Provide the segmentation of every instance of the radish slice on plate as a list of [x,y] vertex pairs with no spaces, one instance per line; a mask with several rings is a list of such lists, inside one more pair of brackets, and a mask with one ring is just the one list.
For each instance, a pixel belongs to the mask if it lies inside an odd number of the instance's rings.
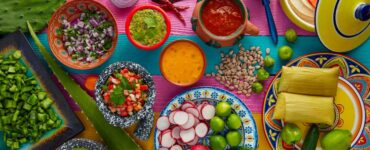
[[160,117],[157,121],[157,126],[158,130],[162,131],[168,129],[170,125],[170,123],[168,117],[164,116]]
[[179,125],[183,125],[188,122],[189,117],[188,113],[187,113],[183,111],[176,111],[176,113],[174,115],[174,120],[175,124]]
[[172,150],[183,150],[181,146],[179,145],[174,145],[169,149]]
[[198,104],[197,109],[199,113],[199,117],[198,115],[199,120],[204,120],[203,115],[202,117],[201,111],[203,107],[203,105],[199,105]]
[[195,116],[194,117],[198,118],[199,116],[199,112],[196,108],[192,107],[188,108],[186,108],[185,111],[186,112],[191,114]]
[[170,148],[172,146],[176,143],[176,140],[172,138],[171,133],[172,132],[165,132],[167,133],[163,134],[161,139],[162,141],[161,140],[161,145],[166,148]]
[[215,114],[215,107],[213,105],[207,104],[205,105],[204,105],[201,111],[201,113],[203,117],[205,120],[209,120],[213,118]]
[[198,125],[200,122],[198,118],[195,118],[195,121],[194,126]]
[[182,104],[181,109],[182,110],[186,110],[187,108],[191,108],[196,106],[191,103],[186,102]]
[[[195,132],[194,128],[192,128],[185,130],[181,130],[180,133],[181,140],[185,143],[187,143],[193,140],[194,140],[195,136]],[[162,136],[162,140],[163,142],[163,138]]]
[[183,125],[181,125],[181,128],[184,129],[188,129],[193,127],[195,123],[195,119],[193,115],[191,114],[189,114],[189,117],[187,122]]
[[170,150],[167,148],[162,147],[160,148],[158,149],[160,150]]
[[194,136],[196,137],[191,141],[188,143],[187,144],[191,146],[196,145],[198,143],[199,137],[198,136]]
[[180,139],[178,139],[177,142],[177,144],[184,146],[187,144],[185,143]]
[[169,121],[171,124],[175,124],[174,119],[174,117],[173,119],[175,112],[176,114],[176,111],[172,111],[169,115],[168,119],[169,117]]
[[181,138],[180,136],[180,132],[181,128],[178,126],[174,127],[172,130],[172,134],[171,134],[173,138],[177,140]]
[[201,122],[203,123],[199,123],[195,128],[195,132],[197,136],[203,138],[201,137],[205,137],[208,133],[208,127],[205,123]]

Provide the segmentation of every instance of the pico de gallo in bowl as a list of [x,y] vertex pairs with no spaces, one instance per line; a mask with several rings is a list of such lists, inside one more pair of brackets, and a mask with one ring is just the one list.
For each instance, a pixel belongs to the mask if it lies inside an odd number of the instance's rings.
[[127,127],[139,120],[143,118],[147,112],[151,110],[154,102],[155,94],[155,90],[154,83],[150,74],[142,67],[138,64],[130,62],[118,62],[113,64],[112,64],[103,70],[96,84],[95,90],[96,88],[95,94],[97,102],[99,109],[103,114],[105,118],[110,124],[121,127]]

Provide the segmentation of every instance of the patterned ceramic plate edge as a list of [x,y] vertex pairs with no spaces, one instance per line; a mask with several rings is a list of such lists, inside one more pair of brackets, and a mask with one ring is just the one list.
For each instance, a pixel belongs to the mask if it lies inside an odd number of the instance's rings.
[[[311,63],[307,63],[309,67],[327,67],[336,66],[340,68],[340,75],[350,82],[352,84],[351,86],[355,87],[362,98],[362,105],[365,106],[365,111],[369,111],[369,107],[368,98],[370,85],[365,79],[369,80],[370,76],[370,71],[364,66],[360,63],[353,59],[347,56],[339,54],[331,53],[311,53],[295,59],[290,62],[285,66],[295,66],[303,60],[310,60]],[[276,100],[272,95],[275,95],[273,88],[275,80],[281,75],[281,71],[279,71],[269,85],[268,90],[264,98],[263,106],[263,115],[262,119],[264,134],[268,142],[270,147],[273,148],[277,146],[278,139],[278,134],[280,133],[281,125],[281,121],[273,121],[267,118],[273,111]],[[364,147],[364,145],[370,146],[370,140],[368,131],[370,128],[367,124],[358,139],[356,135],[356,140],[354,148],[359,147]],[[364,79],[360,81],[357,77],[355,81],[350,78],[353,77],[362,76]],[[362,125],[370,123],[369,118],[366,118],[366,121]],[[365,142],[358,141],[360,139]],[[360,142],[362,145],[358,145]]]
[[[95,91],[95,95],[97,103],[99,109],[103,114],[104,118],[112,125],[125,128],[130,126],[146,116],[149,113],[151,113],[153,104],[156,96],[155,85],[151,75],[150,75],[148,71],[138,64],[131,62],[117,62],[110,65],[102,71],[96,84]],[[121,117],[117,114],[111,112],[103,101],[103,97],[101,95],[102,91],[102,87],[105,83],[109,77],[115,70],[121,69],[123,68],[127,68],[127,69],[136,73],[140,75],[144,81],[149,87],[148,99],[147,100],[144,105],[143,109],[141,110],[137,113],[129,117]]]
[[[175,96],[165,107],[161,112],[160,116],[167,115],[173,110],[175,109],[185,101],[188,100],[203,100],[207,99],[221,101],[226,101],[231,104],[233,109],[241,118],[243,123],[243,127],[244,135],[243,134],[244,140],[244,146],[248,148],[257,149],[258,145],[258,136],[256,124],[252,114],[245,104],[241,101],[238,97],[231,93],[222,89],[217,88],[213,87],[203,86],[201,87],[193,88]],[[161,147],[158,141],[159,131],[155,128],[154,139],[155,149],[157,150]]]

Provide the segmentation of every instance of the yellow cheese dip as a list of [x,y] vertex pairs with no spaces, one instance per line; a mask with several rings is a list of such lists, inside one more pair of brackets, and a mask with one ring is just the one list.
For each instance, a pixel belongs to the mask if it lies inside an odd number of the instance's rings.
[[187,40],[178,40],[169,44],[163,51],[161,55],[160,63],[161,71],[164,77],[169,81],[174,84],[182,86],[187,86],[193,84],[199,80],[203,75],[206,62],[205,59],[204,54],[200,47],[195,43],[191,41]]

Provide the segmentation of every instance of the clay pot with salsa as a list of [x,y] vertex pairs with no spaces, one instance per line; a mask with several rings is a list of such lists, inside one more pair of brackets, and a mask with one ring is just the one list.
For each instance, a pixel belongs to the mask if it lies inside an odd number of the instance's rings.
[[199,37],[209,45],[217,48],[226,46],[230,46],[238,43],[244,36],[244,34],[258,35],[259,29],[248,20],[248,13],[246,8],[244,4],[241,0],[202,0],[198,1],[195,7],[191,21],[193,31],[196,32]]

